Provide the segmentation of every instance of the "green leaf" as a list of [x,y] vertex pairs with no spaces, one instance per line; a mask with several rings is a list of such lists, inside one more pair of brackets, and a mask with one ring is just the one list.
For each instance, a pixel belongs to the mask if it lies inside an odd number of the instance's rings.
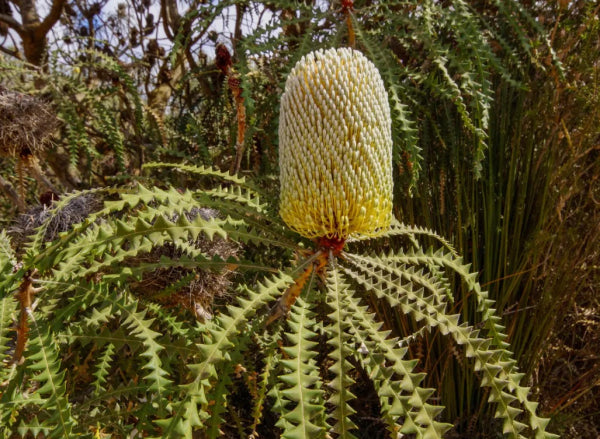
[[444,432],[451,428],[451,424],[442,423],[434,420],[443,407],[429,405],[425,402],[434,389],[424,389],[418,386],[426,374],[413,371],[418,361],[405,359],[407,348],[401,348],[398,339],[388,337],[389,331],[380,330],[381,323],[376,323],[374,314],[369,313],[366,306],[360,306],[360,301],[349,290],[345,297],[346,307],[344,313],[351,326],[352,337],[355,341],[356,351],[360,354],[359,358],[369,372],[369,376],[373,380],[381,401],[383,416],[392,435],[396,434],[400,431],[407,433],[413,432],[419,437],[442,438]]
[[329,271],[327,279],[327,305],[332,311],[327,315],[331,322],[326,324],[324,331],[329,336],[328,343],[333,349],[328,355],[333,363],[328,369],[336,376],[327,384],[334,391],[327,402],[334,407],[329,414],[332,424],[331,431],[343,438],[356,438],[351,432],[357,428],[350,418],[355,411],[348,403],[356,397],[350,391],[350,387],[354,382],[350,375],[353,366],[348,360],[354,353],[349,345],[350,341],[349,324],[344,317],[344,310],[347,305],[344,299],[348,285],[342,283],[337,266],[333,265]]
[[198,404],[205,408],[208,403],[206,396],[218,378],[217,366],[222,362],[227,360],[229,350],[237,348],[232,342],[252,316],[274,299],[284,289],[292,283],[292,279],[283,272],[272,279],[258,285],[258,291],[254,291],[246,287],[242,287],[237,298],[238,305],[231,305],[227,307],[227,313],[218,316],[206,325],[205,337],[203,343],[196,345],[201,354],[201,361],[188,366],[195,380],[181,388],[185,391],[183,399],[176,404],[170,417],[155,422],[163,428],[163,437],[167,438],[186,437],[190,436],[194,427],[203,426],[202,416],[207,416],[206,411],[199,409]]
[[290,344],[282,348],[286,358],[279,361],[284,371],[278,376],[279,384],[276,389],[281,398],[274,410],[279,411],[281,417],[277,425],[283,428],[282,437],[287,439],[324,438],[326,430],[325,418],[324,393],[320,388],[319,370],[315,360],[317,353],[317,342],[313,340],[318,335],[313,331],[316,326],[315,315],[312,309],[315,304],[311,299],[313,294],[314,280],[314,275],[306,289],[306,301],[300,296],[290,310],[287,322],[289,329],[285,331],[285,337]]
[[70,437],[75,421],[71,414],[71,405],[66,398],[65,377],[65,370],[61,368],[61,362],[58,356],[59,351],[50,333],[39,325],[33,315],[29,313],[32,328],[29,335],[28,346],[25,353],[25,362],[27,369],[31,374],[30,380],[36,383],[34,392],[23,402],[27,403],[30,398],[33,404],[38,397],[43,401],[41,407],[49,416],[40,424],[48,429],[50,425],[52,429],[49,438]]
[[[527,391],[520,385],[521,375],[516,370],[516,363],[512,358],[512,354],[502,345],[495,344],[493,339],[478,337],[479,331],[465,324],[459,324],[459,315],[447,315],[442,295],[430,294],[426,296],[424,288],[414,288],[413,282],[403,283],[394,278],[394,273],[405,268],[398,262],[404,262],[403,256],[394,264],[394,256],[383,258],[372,258],[367,262],[356,257],[347,258],[359,272],[347,269],[344,271],[351,277],[381,298],[388,300],[392,306],[399,306],[403,312],[412,315],[417,322],[422,321],[429,327],[439,327],[441,334],[449,334],[460,345],[465,345],[467,356],[475,358],[475,369],[481,371],[482,375],[481,385],[490,388],[491,398],[497,405],[496,415],[504,419],[504,431],[514,438],[522,438],[521,432],[523,425],[515,419],[522,409],[512,406],[513,401],[518,400],[530,413],[530,426],[534,429],[544,429],[526,398]],[[410,256],[415,258],[434,257],[423,255],[422,252]],[[417,282],[423,284],[424,280]]]

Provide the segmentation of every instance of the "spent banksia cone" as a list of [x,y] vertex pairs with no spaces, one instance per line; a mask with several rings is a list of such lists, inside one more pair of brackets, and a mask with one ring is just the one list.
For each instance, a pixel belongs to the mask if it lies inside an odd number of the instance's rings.
[[348,48],[313,52],[303,57],[292,70],[287,80],[281,103],[279,130],[279,157],[281,173],[281,197],[280,214],[288,225],[305,237],[341,240],[357,235],[375,236],[389,227],[392,216],[392,145],[390,108],[383,82],[375,65],[359,52]]

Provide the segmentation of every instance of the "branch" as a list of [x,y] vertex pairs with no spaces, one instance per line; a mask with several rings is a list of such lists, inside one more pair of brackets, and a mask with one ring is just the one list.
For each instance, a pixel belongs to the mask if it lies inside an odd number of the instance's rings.
[[35,293],[39,292],[40,288],[34,288],[33,285],[34,280],[33,278],[37,273],[37,268],[26,274],[19,288],[18,297],[21,307],[19,321],[17,328],[17,340],[12,362],[17,364],[21,364],[27,341],[29,332],[28,318],[31,311],[32,302]]
[[234,32],[233,46],[234,50],[234,54],[237,53],[237,48],[242,38],[242,21],[246,8],[245,4],[236,3],[235,8],[236,6],[236,16]]
[[9,27],[13,29],[20,34],[25,31],[22,25],[11,16],[6,14],[0,14],[0,21],[6,23]]
[[17,49],[11,50],[4,47],[0,45],[0,52],[2,52],[17,59],[21,59],[22,58],[20,53]]
[[178,11],[176,2],[173,0],[161,0],[160,4],[161,6],[161,15],[163,19],[163,26],[165,33],[169,39],[169,40],[174,41],[180,23],[181,17]]
[[46,17],[40,24],[36,31],[45,35],[54,25],[58,21],[60,17],[66,0],[53,0],[52,6],[50,12]]

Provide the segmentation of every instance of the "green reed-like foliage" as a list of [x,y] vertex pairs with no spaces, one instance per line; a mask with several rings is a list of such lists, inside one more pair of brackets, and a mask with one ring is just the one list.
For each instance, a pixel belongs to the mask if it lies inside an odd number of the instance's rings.
[[[472,149],[473,139],[462,130],[460,118],[446,104],[428,110],[432,120],[423,125],[427,140],[423,149],[426,166],[414,197],[399,206],[401,218],[444,232],[480,275],[479,281],[486,286],[501,310],[515,354],[530,383],[543,386],[546,378],[541,378],[537,371],[541,357],[547,355],[555,318],[573,298],[574,291],[584,292],[593,281],[593,269],[588,268],[595,257],[586,245],[588,238],[597,229],[595,220],[564,221],[564,208],[575,218],[595,218],[597,209],[589,205],[590,175],[595,173],[593,148],[589,140],[597,114],[593,109],[595,81],[588,54],[596,44],[581,38],[576,53],[569,33],[556,30],[555,48],[567,72],[566,81],[560,80],[560,71],[547,64],[544,69],[522,76],[517,68],[512,78],[521,80],[520,86],[494,74],[492,90],[494,98],[489,111],[488,150],[482,164],[482,179],[473,178],[470,164],[464,161],[464,152]],[[485,403],[486,395],[480,392],[470,376],[463,373],[464,368],[453,360],[457,350],[454,346],[438,342],[434,336],[414,344],[413,349],[426,352],[423,357],[424,364],[437,365],[430,385],[441,388],[450,417],[462,426],[457,429],[467,435],[484,433],[492,415]],[[471,322],[477,311],[468,305],[469,291],[458,293],[455,309]],[[579,24],[580,33],[593,28],[583,10],[574,10],[573,17],[565,16],[563,26],[569,30],[573,20]],[[574,76],[587,78],[576,90],[589,90],[580,96],[571,86]],[[561,12],[548,5],[548,10],[538,12],[546,17],[561,16]],[[410,326],[402,317],[389,318],[402,329]],[[567,208],[561,201],[572,197],[578,202]],[[571,62],[580,63],[577,75],[571,67]],[[570,135],[575,135],[579,140],[572,142]]]

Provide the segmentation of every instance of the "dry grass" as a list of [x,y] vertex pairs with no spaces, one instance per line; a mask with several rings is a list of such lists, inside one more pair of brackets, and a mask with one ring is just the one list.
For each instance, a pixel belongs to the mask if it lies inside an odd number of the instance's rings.
[[[600,435],[600,354],[600,309],[599,290],[591,286],[586,292],[578,294],[560,317],[550,347],[542,359],[538,373],[541,377],[541,406],[544,411],[553,415],[555,423],[560,425],[562,437],[566,439],[597,439]],[[596,276],[596,285],[600,285],[600,276]]]
[[[566,81],[559,83],[555,96],[557,150],[561,152],[553,172],[552,189],[558,194],[554,218],[547,228],[547,263],[542,268],[540,275],[547,278],[546,284],[556,292],[552,298],[558,302],[550,319],[554,320],[553,330],[532,378],[538,386],[542,411],[552,416],[553,431],[558,431],[564,439],[596,439],[600,437],[600,142],[598,127],[600,120],[600,82],[598,57],[600,41],[597,37],[600,26],[597,19],[600,6],[581,1],[565,15],[557,18],[562,20],[555,35],[555,47],[566,68]],[[580,23],[571,33],[566,31],[574,23]],[[551,124],[547,132],[553,133]]]

